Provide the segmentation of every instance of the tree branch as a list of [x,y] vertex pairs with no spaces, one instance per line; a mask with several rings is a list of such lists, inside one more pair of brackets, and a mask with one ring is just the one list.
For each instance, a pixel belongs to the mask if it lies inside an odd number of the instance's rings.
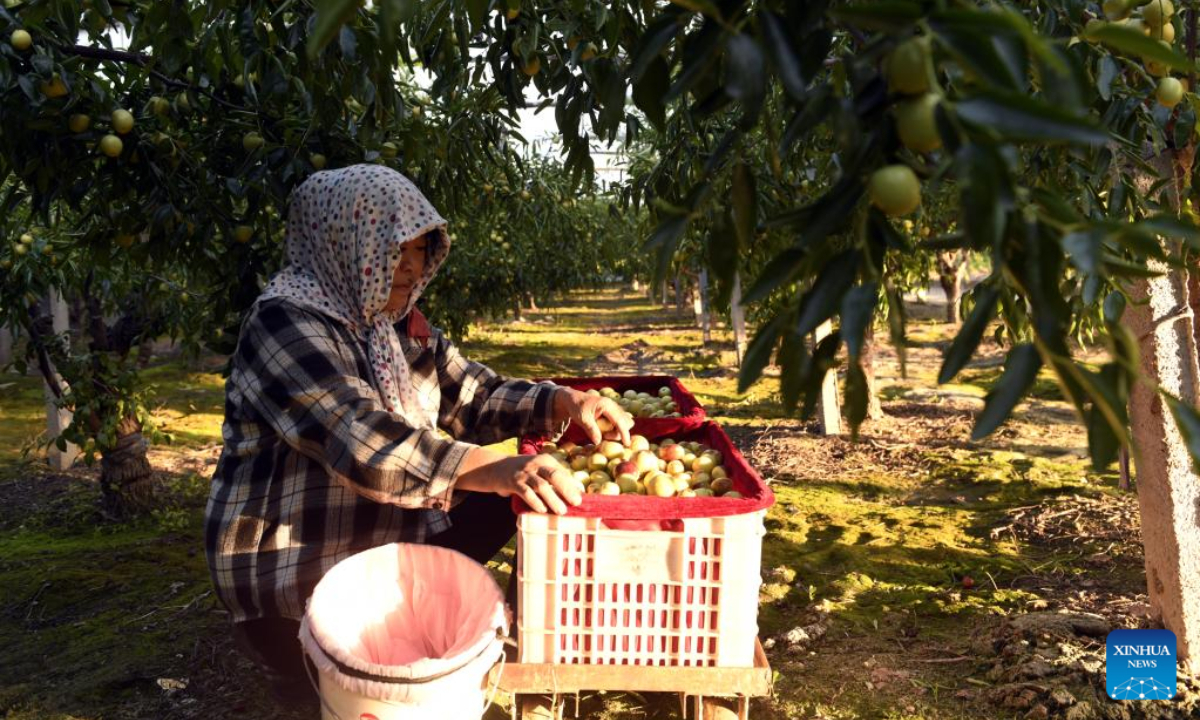
[[61,49],[80,57],[102,60],[131,63],[143,66],[153,58],[143,54],[105,48],[80,45],[67,46]]
[[39,369],[47,385],[56,398],[61,400],[65,392],[60,384],[58,375],[54,370],[50,360],[49,354],[41,335],[40,320],[35,313],[37,312],[36,305],[29,307],[29,315],[20,315],[20,321],[29,336],[30,340],[34,347],[37,355]]
[[108,327],[104,320],[103,313],[98,299],[91,291],[91,287],[94,280],[94,271],[89,271],[83,287],[84,302],[87,307],[91,338],[90,349],[94,352],[109,351]]
[[[83,58],[106,61],[129,63],[145,68],[149,64],[153,62],[153,58],[144,54],[80,45],[72,45],[59,47],[64,52]],[[172,78],[150,67],[149,72],[152,77],[171,87],[191,89],[230,109],[243,110],[249,110],[245,106],[234,104],[218,97],[209,90],[195,86],[187,82]]]

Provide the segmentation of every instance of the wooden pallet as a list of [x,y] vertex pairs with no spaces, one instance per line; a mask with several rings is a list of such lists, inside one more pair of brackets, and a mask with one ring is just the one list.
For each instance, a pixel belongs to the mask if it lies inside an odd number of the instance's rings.
[[679,695],[683,716],[700,720],[749,720],[749,698],[768,695],[771,691],[772,672],[760,642],[756,638],[753,668],[677,667],[626,665],[574,665],[517,663],[508,659],[502,669],[498,664],[489,675],[489,686],[499,681],[499,687],[514,696],[513,720],[560,720],[564,717],[566,698],[584,691],[602,690],[675,693]]

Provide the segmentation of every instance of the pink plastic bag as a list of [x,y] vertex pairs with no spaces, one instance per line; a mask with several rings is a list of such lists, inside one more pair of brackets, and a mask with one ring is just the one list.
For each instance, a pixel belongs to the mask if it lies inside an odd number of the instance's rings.
[[300,642],[318,670],[325,717],[347,720],[373,714],[381,720],[394,714],[386,710],[398,707],[395,717],[478,718],[483,712],[482,680],[502,654],[509,623],[502,593],[487,569],[462,553],[442,547],[397,543],[368,550],[344,560],[325,575],[310,598],[300,632]]

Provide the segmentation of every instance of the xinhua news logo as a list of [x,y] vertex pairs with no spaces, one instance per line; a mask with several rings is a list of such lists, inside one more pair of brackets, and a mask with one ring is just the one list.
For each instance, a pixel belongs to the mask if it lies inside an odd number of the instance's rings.
[[1107,691],[1110,697],[1116,700],[1171,700],[1176,694],[1177,657],[1176,652],[1177,644],[1175,634],[1168,630],[1126,630],[1113,630],[1107,637],[1106,670]]

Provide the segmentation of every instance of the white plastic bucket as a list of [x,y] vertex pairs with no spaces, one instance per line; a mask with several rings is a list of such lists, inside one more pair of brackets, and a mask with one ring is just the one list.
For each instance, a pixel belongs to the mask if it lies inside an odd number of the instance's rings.
[[397,542],[359,553],[337,564],[316,586],[300,628],[300,641],[317,672],[323,720],[479,720],[488,705],[486,683],[489,670],[502,657],[509,624],[502,593],[486,568],[456,550]]

